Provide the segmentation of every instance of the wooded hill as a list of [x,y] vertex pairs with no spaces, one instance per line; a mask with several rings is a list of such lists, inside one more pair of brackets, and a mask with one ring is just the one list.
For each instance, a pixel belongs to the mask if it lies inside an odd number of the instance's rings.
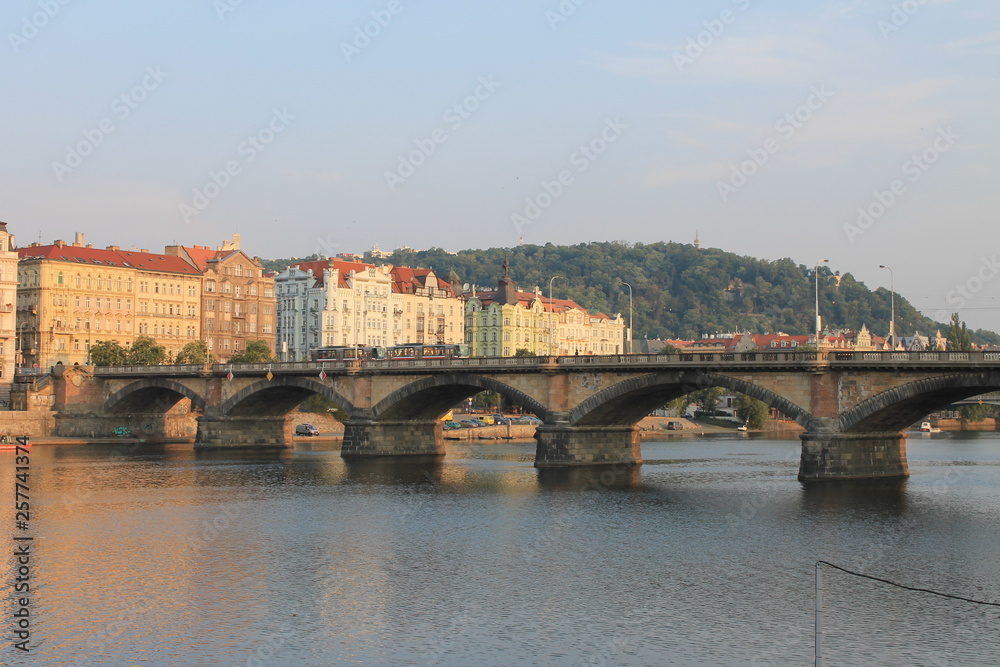
[[[620,242],[596,242],[570,246],[548,244],[461,251],[453,255],[441,249],[396,252],[389,260],[372,260],[366,254],[366,261],[433,268],[444,278],[454,269],[463,282],[493,290],[505,255],[509,255],[513,274],[523,291],[532,291],[537,284],[547,297],[550,277],[555,276],[553,296],[572,299],[594,312],[623,313],[627,320],[629,304],[628,288],[621,282],[631,283],[634,291],[635,337],[693,339],[705,334],[730,331],[808,333],[814,329],[814,269],[786,259],[767,261],[710,248],[697,250],[693,245],[675,243],[631,244]],[[848,273],[839,276],[823,265],[820,269],[820,308],[826,327],[859,329],[864,324],[876,335],[887,335],[890,317],[890,293],[882,287],[873,292]],[[895,300],[898,335],[933,334],[939,329],[947,335],[948,326],[920,315],[907,300],[897,294]],[[1000,344],[1000,334],[981,329],[972,333],[974,343]],[[294,260],[272,260],[265,265],[280,272]]]

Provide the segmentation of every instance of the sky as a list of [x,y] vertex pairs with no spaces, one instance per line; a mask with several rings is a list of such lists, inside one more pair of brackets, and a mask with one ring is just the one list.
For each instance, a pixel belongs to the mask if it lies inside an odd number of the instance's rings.
[[3,124],[0,163],[0,218],[21,244],[71,239],[80,231],[93,245],[160,250],[169,243],[217,246],[238,231],[249,254],[274,258],[400,247],[460,249],[551,243],[693,241],[742,255],[828,265],[875,288],[892,286],[926,314],[943,322],[956,310],[971,326],[1000,330],[1000,251],[997,247],[1000,39],[1000,5],[993,0],[834,0],[823,2],[580,0],[281,2],[270,0],[90,0],[6,0],[0,7]]

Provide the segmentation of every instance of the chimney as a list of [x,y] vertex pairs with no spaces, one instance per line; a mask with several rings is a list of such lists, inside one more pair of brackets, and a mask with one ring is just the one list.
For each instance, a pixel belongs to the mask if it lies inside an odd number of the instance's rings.
[[75,232],[75,239],[73,245],[75,247],[80,247],[84,245],[84,234],[80,232]]
[[115,245],[112,245],[107,247],[107,250],[115,251],[116,252],[120,250],[120,247]]
[[148,254],[149,252],[149,250],[144,248],[142,249],[140,249],[140,253],[143,253]]
[[88,248],[93,248],[93,245],[88,243],[85,247]]
[[55,240],[54,245],[55,245],[60,248],[62,248],[65,246],[65,242],[62,240]]
[[240,248],[240,242],[241,238],[239,233],[234,233],[233,236],[233,240],[232,244],[234,249],[239,250]]

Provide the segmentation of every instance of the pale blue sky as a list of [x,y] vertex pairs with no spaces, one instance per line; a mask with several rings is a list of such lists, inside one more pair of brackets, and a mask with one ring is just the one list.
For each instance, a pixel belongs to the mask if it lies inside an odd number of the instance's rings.
[[[1000,329],[1000,267],[992,262],[997,246],[998,75],[1000,71],[1000,5],[991,0],[767,2],[721,0],[707,3],[593,0],[480,2],[389,0],[366,2],[7,0],[0,9],[4,113],[0,217],[23,244],[86,233],[88,242],[159,249],[168,242],[215,245],[238,230],[248,251],[267,257],[358,251],[373,245],[460,248],[553,242],[693,240],[697,228],[704,244],[747,255],[812,264],[821,258],[876,288],[890,277],[878,264],[892,265],[897,289],[931,316],[958,308],[972,325]],[[878,191],[895,200],[865,228],[857,224],[859,206],[879,211]],[[376,12],[386,22],[369,41],[344,52]],[[417,149],[416,141],[435,148],[411,173],[399,161]],[[236,173],[217,192],[210,178],[229,164]],[[101,142],[77,164],[66,147],[92,143]],[[747,164],[745,182],[731,170],[755,154],[762,165]],[[934,164],[907,163],[926,150]],[[260,132],[267,145],[242,143]],[[578,151],[593,141],[599,156]],[[525,199],[545,206],[537,216]]]

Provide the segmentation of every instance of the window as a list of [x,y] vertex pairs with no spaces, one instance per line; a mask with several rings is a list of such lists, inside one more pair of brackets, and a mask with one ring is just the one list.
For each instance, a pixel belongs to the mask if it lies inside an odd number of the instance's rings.
[[62,286],[63,282],[63,272],[59,271],[57,278],[57,284]]
[[213,281],[207,281],[205,287],[205,291],[210,293],[214,293],[216,290],[216,283]]

